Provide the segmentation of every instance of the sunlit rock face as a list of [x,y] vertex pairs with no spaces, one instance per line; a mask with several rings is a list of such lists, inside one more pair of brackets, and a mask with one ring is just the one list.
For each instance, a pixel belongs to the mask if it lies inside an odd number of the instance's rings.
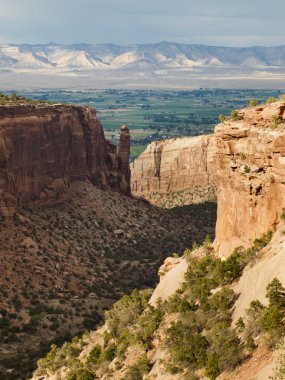
[[217,195],[218,208],[215,245],[216,250],[221,257],[228,257],[236,247],[241,246],[248,247],[254,239],[271,230],[274,231],[280,220],[280,216],[285,205],[285,101],[279,101],[271,104],[249,108],[239,111],[240,119],[235,121],[228,119],[223,123],[216,126],[214,135],[175,139],[151,143],[140,157],[131,164],[132,177],[131,182],[132,193],[136,196],[140,196],[159,206],[171,207],[179,205],[195,203],[211,200]]
[[155,142],[148,145],[147,149],[131,165],[131,187],[133,195],[145,198],[154,204],[166,207],[204,202],[215,198],[216,191],[212,174],[213,156],[215,149],[213,136],[200,136],[196,137],[179,138]]
[[280,216],[285,205],[285,102],[277,102],[270,105],[246,109],[239,111],[242,119],[237,121],[228,121],[215,127],[216,150],[214,179],[217,186],[218,210],[215,246],[220,255],[224,257],[230,255],[236,246],[249,246],[253,240],[269,230],[274,231],[280,220]]

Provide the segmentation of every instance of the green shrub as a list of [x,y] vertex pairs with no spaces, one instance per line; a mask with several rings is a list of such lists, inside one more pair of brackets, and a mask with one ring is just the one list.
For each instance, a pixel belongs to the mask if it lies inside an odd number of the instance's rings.
[[221,372],[219,364],[219,360],[217,355],[218,354],[214,353],[209,356],[209,357],[206,364],[206,369],[205,373],[207,377],[211,380],[215,380],[219,375]]
[[101,356],[101,360],[102,362],[107,361],[111,362],[115,357],[116,355],[116,345],[114,344],[112,344],[109,346],[104,350],[102,352]]
[[222,371],[228,370],[232,370],[242,362],[243,358],[243,347],[235,331],[230,328],[226,322],[215,323],[209,334],[209,340],[211,345],[210,352],[214,353],[218,356],[219,360],[219,366]]
[[278,115],[273,115],[271,119],[272,121],[271,128],[275,128],[274,129],[278,127],[283,121],[283,119]]
[[246,336],[257,336],[261,333],[261,329],[260,322],[261,316],[265,307],[259,300],[254,300],[252,301],[251,301],[249,309],[247,311],[247,316],[248,316],[245,330]]
[[166,367],[166,371],[173,375],[183,372],[183,370],[177,366],[171,364],[167,364]]
[[226,120],[226,116],[222,114],[220,114],[218,118],[221,123],[224,123]]
[[183,380],[199,380],[199,378],[193,371],[189,370],[186,370],[188,371],[184,372],[183,376]]
[[93,349],[91,351],[87,359],[87,363],[90,364],[96,364],[98,363],[102,353],[102,349],[101,346],[97,345],[95,345]]
[[176,312],[182,313],[186,312],[190,310],[195,310],[196,308],[195,304],[188,301],[187,300],[176,293],[173,296],[169,297],[167,304],[167,311],[170,313],[178,313]]
[[230,309],[233,305],[236,299],[236,295],[233,290],[227,287],[224,287],[219,291],[214,294],[210,299],[209,301],[210,307],[212,310],[221,311],[226,311]]
[[237,121],[242,119],[242,116],[237,112],[239,111],[233,110],[230,115],[231,120],[233,121]]
[[121,334],[117,339],[116,344],[117,342],[117,354],[119,357],[123,356],[129,346],[135,343],[135,338],[132,333],[128,330],[126,330],[121,333]]
[[218,260],[208,253],[206,256],[200,259],[194,258],[190,261],[187,271],[185,275],[185,286],[191,290],[191,294],[192,302],[199,302],[202,307],[208,305],[208,299],[211,290],[217,287],[218,283],[217,279],[214,275],[214,270]]
[[252,248],[253,249],[256,251],[258,251],[265,247],[271,240],[272,238],[272,231],[268,231],[268,232],[262,235],[261,237],[254,240]]
[[275,102],[278,100],[274,97],[268,97],[266,100],[266,104],[270,104]]
[[18,95],[15,93],[10,94],[12,95],[6,95],[2,93],[0,93],[0,105],[11,105],[30,104],[51,104],[53,103],[49,101],[45,101],[30,99],[23,96]]
[[208,252],[212,251],[212,246],[213,242],[210,235],[208,234],[207,234],[204,239],[203,244],[204,249]]
[[167,334],[167,338],[166,345],[171,353],[173,361],[178,364],[185,366],[189,366],[194,369],[201,368],[205,366],[207,359],[207,350],[209,346],[209,342],[207,340],[199,331],[195,325],[187,325],[179,321],[172,324],[172,326],[168,329]]
[[149,289],[140,291],[135,288],[130,295],[125,295],[118,301],[114,304],[112,309],[106,312],[106,323],[111,334],[117,337],[125,330],[128,325],[134,324],[137,319],[141,314],[147,305],[152,292]]
[[217,260],[215,267],[213,269],[216,280],[217,283],[223,285],[229,284],[240,277],[243,271],[245,264],[243,260],[245,255],[243,251],[235,249],[231,256],[229,256],[225,261]]
[[267,332],[276,333],[276,331],[281,338],[284,328],[282,320],[283,320],[284,316],[280,309],[277,305],[273,305],[266,308],[261,318],[261,326],[264,331],[269,331]]
[[253,339],[252,335],[249,335],[246,340],[245,346],[248,351],[251,352],[255,350],[257,346],[255,343],[254,339]]
[[261,314],[265,307],[264,306],[259,300],[252,300],[250,304],[250,309],[249,307],[248,312],[249,316],[250,316],[255,319],[259,319],[258,318]]
[[162,320],[163,314],[160,308],[155,308],[149,305],[148,308],[141,316],[138,320],[133,332],[136,342],[143,344],[146,349],[150,349],[152,340],[153,339],[153,335],[158,328]]
[[250,173],[251,172],[251,168],[247,165],[245,165],[244,168],[244,173]]
[[151,364],[146,355],[144,355],[140,357],[134,365],[129,368],[128,372],[124,378],[124,380],[142,380],[144,375],[145,374],[146,374],[150,371],[151,367]]
[[271,306],[276,306],[280,308],[285,307],[285,299],[284,294],[285,290],[280,281],[275,277],[267,286],[266,288],[267,292],[266,297],[268,298],[270,307]]
[[267,308],[257,300],[251,302],[250,307],[248,311],[249,319],[247,330],[249,335],[255,334],[256,335],[262,332],[267,333],[267,343],[270,348],[276,345],[284,334],[285,330],[284,319],[284,309],[285,305],[284,296],[284,289],[280,281],[275,277],[267,287],[267,294],[266,296],[269,300],[269,304]]
[[68,374],[66,378],[66,380],[94,380],[97,378],[92,373],[87,370],[83,368],[76,370],[73,372]]
[[251,100],[250,98],[248,105],[250,106],[248,107],[253,107],[257,106],[259,102],[258,103],[258,99],[254,98],[252,98]]
[[99,345],[95,345],[95,346],[90,353],[87,359],[86,364],[87,368],[90,369],[94,370],[99,368],[101,364],[105,363],[106,362],[110,362],[115,358],[117,351],[117,346],[113,343],[112,343],[105,348],[106,349],[102,349]]
[[241,316],[237,321],[236,323],[236,327],[239,332],[243,331],[245,327],[245,324]]

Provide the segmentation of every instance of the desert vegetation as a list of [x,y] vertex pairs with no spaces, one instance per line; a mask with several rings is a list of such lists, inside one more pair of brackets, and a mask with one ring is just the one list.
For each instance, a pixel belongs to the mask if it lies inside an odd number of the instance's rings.
[[[239,279],[247,265],[255,260],[258,252],[270,242],[272,233],[270,232],[255,240],[249,249],[236,249],[230,257],[223,261],[213,255],[211,239],[208,235],[199,249],[204,254],[196,256],[197,244],[183,253],[188,262],[188,268],[182,288],[164,302],[158,300],[156,308],[148,303],[152,292],[148,290],[134,290],[116,302],[111,310],[105,313],[105,330],[102,344],[95,344],[85,360],[79,360],[78,355],[90,342],[85,335],[81,338],[65,344],[62,348],[53,347],[49,354],[38,362],[37,375],[55,373],[64,366],[68,369],[64,375],[71,379],[95,379],[104,375],[112,379],[112,374],[124,368],[125,375],[121,378],[127,380],[140,380],[152,369],[151,353],[159,341],[162,348],[166,353],[166,359],[162,361],[165,371],[174,375],[179,373],[186,379],[195,379],[197,371],[202,371],[205,376],[212,380],[216,379],[221,372],[231,371],[247,359],[260,343],[260,337],[271,348],[275,347],[284,332],[283,310],[284,306],[283,288],[277,277],[267,286],[268,306],[264,306],[257,300],[251,303],[247,320],[239,319],[234,327],[232,323],[232,308],[238,295],[232,290],[231,285]],[[124,363],[132,351],[136,351],[136,359],[126,367]],[[69,352],[75,353],[72,357]]]
[[43,104],[52,104],[52,102],[51,101],[43,100],[33,99],[14,93],[8,95],[6,94],[0,93],[0,106],[5,106],[24,105]]
[[[128,198],[115,193],[106,193],[91,186],[81,184],[71,195],[70,201],[52,207],[29,210],[20,210],[20,217],[12,224],[2,219],[0,234],[0,262],[5,276],[1,276],[0,299],[0,338],[2,343],[0,350],[0,378],[9,380],[32,371],[38,357],[43,356],[53,342],[59,344],[88,329],[94,329],[101,321],[105,310],[110,308],[113,303],[136,287],[141,289],[153,287],[157,280],[157,271],[164,259],[174,251],[181,254],[185,246],[191,246],[194,239],[201,242],[204,234],[208,232],[212,234],[216,216],[216,204],[209,204],[189,207],[187,212],[161,210],[151,206],[146,202]],[[190,236],[185,236],[184,231],[185,224],[194,227]],[[10,374],[5,371],[12,368],[14,372]]]
[[258,99],[254,98],[253,98],[251,99],[250,99],[248,103],[249,107],[253,107],[257,106],[259,102]]

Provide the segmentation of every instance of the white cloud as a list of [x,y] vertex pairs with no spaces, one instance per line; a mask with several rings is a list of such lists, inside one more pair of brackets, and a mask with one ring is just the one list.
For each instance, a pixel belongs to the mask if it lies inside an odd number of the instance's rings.
[[285,0],[274,0],[261,4],[260,0],[240,0],[236,2],[225,0],[176,0],[166,4],[165,0],[29,0],[0,0],[0,35],[5,35],[8,42],[22,42],[39,43],[52,41],[66,43],[86,42],[93,43],[113,42],[120,44],[154,42],[165,40],[221,45],[225,44],[239,46],[243,44],[250,45],[262,43],[272,45],[285,43],[285,24],[283,20],[285,12]]

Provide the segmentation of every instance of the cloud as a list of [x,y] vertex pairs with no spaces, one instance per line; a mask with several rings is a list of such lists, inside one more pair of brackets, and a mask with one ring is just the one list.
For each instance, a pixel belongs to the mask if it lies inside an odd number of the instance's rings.
[[260,0],[240,0],[236,3],[225,0],[176,0],[166,4],[165,0],[71,0],[8,0],[0,0],[0,34],[5,35],[8,42],[21,42],[40,43],[53,41],[64,43],[75,43],[79,42],[100,43],[111,42],[121,44],[156,42],[163,40],[174,40],[181,42],[242,46],[243,43],[247,45],[264,44],[272,45],[285,43],[285,24],[283,20],[285,12],[285,0],[274,0],[261,4]]

